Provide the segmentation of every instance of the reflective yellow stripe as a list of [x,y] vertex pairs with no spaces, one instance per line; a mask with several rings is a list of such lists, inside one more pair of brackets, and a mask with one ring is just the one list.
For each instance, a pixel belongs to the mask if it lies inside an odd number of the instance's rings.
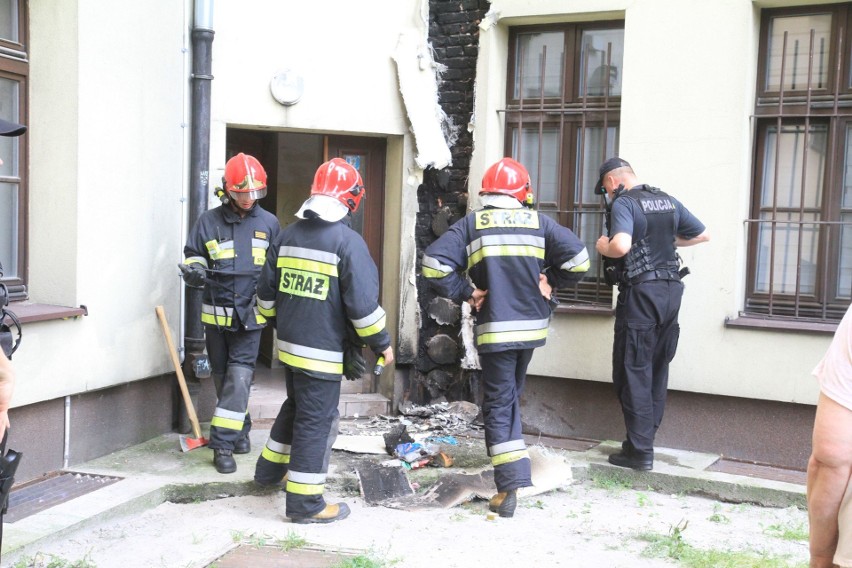
[[200,264],[207,268],[207,262],[206,258],[198,256],[194,256],[192,257],[187,257],[184,261],[185,265],[189,266],[193,264]]
[[573,267],[568,270],[570,272],[586,272],[589,270],[590,266],[590,260],[586,260],[586,261],[578,265]]
[[283,351],[279,351],[279,360],[284,363],[298,368],[332,374],[343,375],[343,364],[341,363],[322,361],[297,356]]
[[500,343],[516,342],[533,341],[547,338],[548,331],[546,327],[546,329],[497,332],[485,333],[477,336],[477,345]]
[[264,447],[261,454],[262,457],[271,462],[281,464],[289,464],[290,460],[290,454],[282,454],[272,451],[268,447]]
[[517,461],[524,458],[529,458],[528,450],[524,449],[505,453],[494,456],[491,459],[492,465],[495,466]]
[[242,430],[243,426],[243,421],[236,420],[222,417],[214,415],[211,420],[211,427],[214,426],[226,429],[235,430]]
[[266,317],[275,317],[276,313],[276,304],[274,300],[262,300],[258,298],[257,301],[257,308],[260,314]]
[[438,270],[424,266],[422,268],[422,274],[425,278],[429,278],[438,279],[446,277],[449,273]]
[[481,248],[471,255],[468,260],[468,269],[475,265],[486,257],[501,256],[515,256],[530,257],[544,259],[545,251],[538,247],[527,245],[499,245],[497,246],[486,246]]
[[379,333],[385,329],[386,316],[382,316],[376,323],[367,327],[355,329],[359,337],[368,337],[373,335]]
[[286,492],[304,495],[321,495],[324,491],[324,484],[306,484],[295,482],[288,480],[286,486]]
[[277,268],[290,268],[304,271],[313,272],[330,276],[337,277],[338,275],[337,267],[338,266],[313,260],[288,257],[279,257],[277,263]]
[[201,313],[201,322],[213,325],[217,325],[226,327],[230,327],[232,324],[232,318],[228,316],[220,315],[216,317],[211,314],[205,313]]

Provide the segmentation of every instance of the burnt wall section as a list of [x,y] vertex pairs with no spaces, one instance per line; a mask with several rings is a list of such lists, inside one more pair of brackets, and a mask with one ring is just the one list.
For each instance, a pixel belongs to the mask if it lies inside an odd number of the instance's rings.
[[473,113],[475,80],[479,38],[479,24],[490,7],[487,0],[430,0],[429,37],[434,59],[442,68],[438,88],[439,102],[448,119],[452,164],[440,170],[429,168],[424,172],[423,183],[418,189],[419,212],[417,216],[415,232],[418,272],[417,285],[420,310],[422,314],[416,367],[410,379],[408,398],[420,404],[445,400],[467,400],[479,402],[478,372],[460,370],[459,360],[463,350],[460,339],[460,318],[447,317],[448,308],[445,304],[435,303],[436,295],[429,288],[420,272],[423,250],[466,213],[468,181],[473,144],[472,136],[467,127]]

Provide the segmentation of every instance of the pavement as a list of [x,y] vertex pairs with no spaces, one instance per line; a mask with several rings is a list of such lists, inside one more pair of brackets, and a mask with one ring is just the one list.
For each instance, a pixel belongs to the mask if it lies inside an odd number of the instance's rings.
[[[181,452],[178,433],[168,433],[143,443],[70,468],[76,474],[109,477],[113,482],[4,525],[2,535],[2,566],[13,566],[16,560],[30,556],[47,546],[89,527],[101,525],[107,520],[142,514],[165,503],[188,503],[219,499],[223,496],[233,497],[268,494],[270,490],[256,486],[252,480],[256,459],[268,436],[271,419],[257,420],[251,435],[252,453],[236,456],[238,471],[232,475],[219,475],[211,465],[212,452],[207,448]],[[582,480],[598,475],[608,475],[625,480],[634,486],[670,494],[699,495],[730,503],[750,503],[773,507],[806,507],[804,472],[786,472],[769,468],[720,467],[724,462],[719,455],[657,447],[653,471],[640,472],[614,467],[607,462],[607,456],[620,448],[620,442],[610,441],[560,440],[530,437],[528,443],[559,448],[566,454],[572,480]],[[328,482],[352,475],[343,463],[344,452],[334,451]],[[366,417],[353,420],[342,420],[341,429],[365,431]],[[240,515],[252,516],[252,511],[233,510],[231,523],[240,526]],[[265,404],[264,396],[281,396],[280,392],[271,391],[257,399],[254,404]],[[480,435],[473,431],[471,440],[485,451]],[[372,455],[370,459],[383,460],[389,457]],[[202,430],[207,433],[210,424],[204,424]],[[271,520],[280,526],[282,518]]]

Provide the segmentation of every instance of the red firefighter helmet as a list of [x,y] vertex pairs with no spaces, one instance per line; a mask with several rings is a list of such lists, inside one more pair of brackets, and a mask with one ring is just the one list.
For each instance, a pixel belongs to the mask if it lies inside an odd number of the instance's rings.
[[247,194],[251,198],[256,200],[264,197],[267,193],[267,175],[263,167],[255,157],[240,152],[227,162],[223,178],[224,189],[229,192]]
[[488,168],[483,176],[481,194],[505,194],[513,197],[523,204],[532,206],[533,198],[530,175],[523,165],[511,158],[503,158]]
[[320,166],[316,172],[311,189],[311,195],[323,195],[335,198],[342,203],[352,212],[356,211],[365,193],[365,187],[357,169],[341,158],[333,158]]

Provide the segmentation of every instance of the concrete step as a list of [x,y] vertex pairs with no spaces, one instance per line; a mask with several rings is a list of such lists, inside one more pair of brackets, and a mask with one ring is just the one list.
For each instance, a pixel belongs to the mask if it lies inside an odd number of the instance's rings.
[[377,415],[381,414],[387,416],[390,412],[390,401],[383,395],[376,393],[354,393],[350,394],[341,394],[338,407],[341,417],[360,417]]

